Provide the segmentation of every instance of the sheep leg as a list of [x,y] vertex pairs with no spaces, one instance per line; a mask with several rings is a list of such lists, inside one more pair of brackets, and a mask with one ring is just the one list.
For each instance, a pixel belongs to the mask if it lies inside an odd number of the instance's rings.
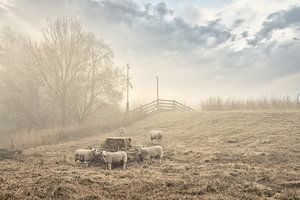
[[151,157],[147,157],[146,160],[146,164],[151,164]]
[[123,168],[125,171],[126,167],[126,163],[123,164]]
[[108,164],[108,169],[111,170],[111,164]]

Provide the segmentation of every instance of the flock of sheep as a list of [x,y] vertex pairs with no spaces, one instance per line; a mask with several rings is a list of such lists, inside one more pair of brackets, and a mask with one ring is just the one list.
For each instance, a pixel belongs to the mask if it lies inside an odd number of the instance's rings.
[[[109,152],[105,150],[104,151],[94,148],[90,149],[80,149],[76,150],[75,155],[75,161],[81,161],[79,162],[84,163],[88,166],[94,161],[97,156],[102,156],[103,161],[107,164],[108,169],[111,170],[113,164],[118,164],[122,163],[123,167],[123,169],[126,169],[126,166],[128,158],[126,151]],[[161,164],[161,160],[163,156],[163,149],[161,146],[155,145],[157,146],[153,146],[136,148],[137,154],[142,162],[147,161],[148,161],[152,158],[156,158],[159,159],[159,163]],[[163,132],[160,130],[151,130],[150,133],[150,138],[152,143],[154,140],[161,141],[163,137]],[[126,133],[126,128],[122,127],[118,129],[120,136],[124,136]]]

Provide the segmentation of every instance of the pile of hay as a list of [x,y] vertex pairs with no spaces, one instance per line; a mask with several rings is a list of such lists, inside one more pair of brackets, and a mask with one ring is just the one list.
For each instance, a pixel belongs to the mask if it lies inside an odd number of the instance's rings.
[[127,150],[131,148],[132,148],[132,141],[130,137],[109,137],[106,139],[105,146],[106,150],[109,151],[110,151]]

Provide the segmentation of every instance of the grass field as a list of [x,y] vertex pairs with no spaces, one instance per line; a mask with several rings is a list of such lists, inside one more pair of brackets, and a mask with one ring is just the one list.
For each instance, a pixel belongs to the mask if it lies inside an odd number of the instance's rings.
[[240,112],[163,113],[154,114],[127,127],[127,136],[132,137],[133,143],[138,144],[150,145],[148,132],[152,129],[162,129],[165,133],[165,137],[162,143],[165,151],[162,166],[154,161],[150,164],[134,163],[129,163],[127,169],[116,168],[111,171],[107,171],[104,165],[87,167],[74,162],[73,155],[74,149],[99,145],[108,136],[115,136],[117,132],[102,133],[76,141],[72,141],[56,145],[48,145],[25,150],[22,156],[13,160],[0,160],[0,199],[117,199],[169,199],[279,199],[300,200],[300,111],[294,111],[264,111]]

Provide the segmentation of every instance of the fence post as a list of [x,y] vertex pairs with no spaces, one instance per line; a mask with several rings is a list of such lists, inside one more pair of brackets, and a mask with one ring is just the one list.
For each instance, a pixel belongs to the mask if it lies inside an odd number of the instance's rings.
[[14,138],[12,136],[11,141],[11,149],[14,149]]
[[173,98],[173,109],[175,112],[175,100]]

